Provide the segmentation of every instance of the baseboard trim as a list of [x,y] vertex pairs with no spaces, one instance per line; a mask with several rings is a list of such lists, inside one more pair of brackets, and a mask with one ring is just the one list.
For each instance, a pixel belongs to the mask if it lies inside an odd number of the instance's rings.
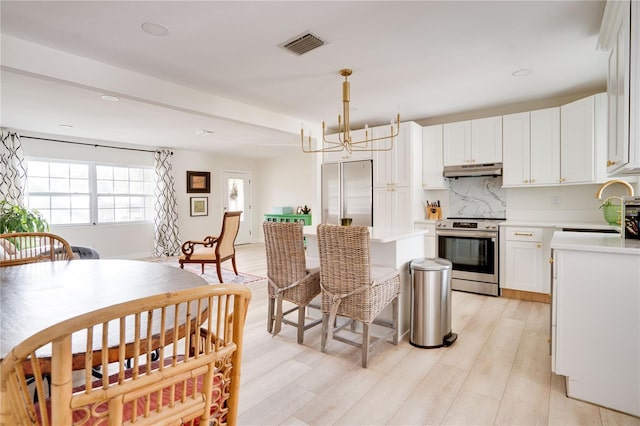
[[514,299],[550,304],[551,298],[550,294],[533,292],[525,291],[521,290],[517,290],[502,288],[501,291],[501,296],[504,297]]

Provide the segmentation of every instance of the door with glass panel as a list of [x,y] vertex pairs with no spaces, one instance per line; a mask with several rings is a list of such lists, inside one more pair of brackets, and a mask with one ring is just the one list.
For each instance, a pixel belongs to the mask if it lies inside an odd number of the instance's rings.
[[223,208],[224,212],[229,211],[237,211],[239,210],[243,212],[240,218],[240,228],[236,240],[236,244],[247,244],[251,242],[251,215],[250,192],[250,174],[247,172],[242,172],[222,171],[222,190]]

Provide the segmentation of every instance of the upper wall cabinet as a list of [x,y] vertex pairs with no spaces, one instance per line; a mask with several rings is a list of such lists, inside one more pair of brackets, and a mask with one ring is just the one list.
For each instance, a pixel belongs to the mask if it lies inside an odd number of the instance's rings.
[[502,116],[445,124],[443,129],[444,137],[444,146],[443,150],[444,166],[457,165],[491,163],[502,162]]
[[[400,132],[398,136],[394,141],[393,149],[389,151],[373,151],[373,168],[374,172],[373,183],[373,187],[413,186],[415,182],[419,184],[419,180],[413,179],[413,174],[421,170],[419,163],[416,167],[415,157],[421,161],[421,150],[420,150],[422,138],[421,127],[414,122],[403,122],[400,126]],[[390,126],[380,126],[372,129],[374,138],[383,137],[390,134]],[[388,142],[382,142],[384,145]]]
[[607,85],[609,125],[608,132],[608,146],[606,162],[608,175],[640,175],[640,27],[640,4],[636,1],[632,2],[623,0],[607,2],[600,31],[599,48],[610,51]]
[[[350,153],[345,150],[335,152],[323,152],[323,163],[349,161],[353,161],[365,159],[371,159],[372,155],[371,151],[355,151]],[[365,129],[359,129],[357,130],[351,131],[351,137],[354,142],[366,139],[365,138]],[[338,141],[338,134],[327,135],[327,139],[331,141]],[[371,138],[372,131],[369,129],[369,138]]]
[[607,116],[607,101],[606,94],[602,93],[585,98],[562,106],[560,111],[561,115],[560,162],[560,184],[583,183],[595,183],[604,181],[606,177],[606,164],[604,160],[606,153]]
[[538,185],[551,185],[560,183],[560,108],[552,108],[503,116],[503,185],[508,187]]
[[423,156],[422,173],[422,185],[424,189],[432,190],[433,189],[446,189],[448,186],[443,176],[443,125],[439,125],[427,126],[422,129]]

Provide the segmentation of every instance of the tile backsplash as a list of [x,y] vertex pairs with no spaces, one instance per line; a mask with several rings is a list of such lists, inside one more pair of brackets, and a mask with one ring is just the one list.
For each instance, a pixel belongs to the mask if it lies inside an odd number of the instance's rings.
[[482,176],[480,177],[464,177],[456,179],[449,179],[449,217],[499,218],[506,218],[506,190],[502,188],[502,177]]

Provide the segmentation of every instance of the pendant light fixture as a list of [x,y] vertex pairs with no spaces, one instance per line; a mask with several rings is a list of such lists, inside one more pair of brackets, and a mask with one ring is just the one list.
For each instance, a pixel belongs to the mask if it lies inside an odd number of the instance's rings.
[[326,125],[324,121],[322,123],[322,138],[320,142],[320,147],[314,148],[310,133],[305,141],[304,127],[301,130],[301,143],[302,151],[306,153],[338,152],[345,150],[349,153],[360,151],[389,151],[393,149],[394,139],[399,135],[400,121],[400,115],[398,114],[395,122],[391,119],[389,135],[373,138],[370,129],[365,125],[364,139],[358,140],[353,140],[350,125],[349,107],[350,97],[350,85],[348,78],[352,73],[352,69],[342,69],[339,74],[345,78],[342,84],[342,96],[343,110],[342,115],[338,114],[338,129],[337,140],[328,140],[326,136]]

